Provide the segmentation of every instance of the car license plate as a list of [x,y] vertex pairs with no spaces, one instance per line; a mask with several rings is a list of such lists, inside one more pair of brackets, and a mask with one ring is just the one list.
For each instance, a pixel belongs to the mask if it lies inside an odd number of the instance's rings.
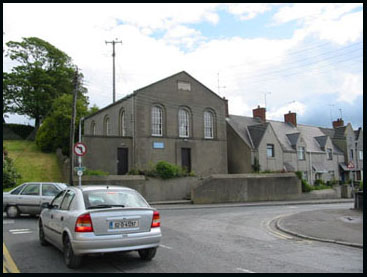
[[135,228],[139,227],[139,221],[137,220],[124,220],[122,221],[111,221],[109,225],[109,228],[112,229],[118,229],[131,228]]

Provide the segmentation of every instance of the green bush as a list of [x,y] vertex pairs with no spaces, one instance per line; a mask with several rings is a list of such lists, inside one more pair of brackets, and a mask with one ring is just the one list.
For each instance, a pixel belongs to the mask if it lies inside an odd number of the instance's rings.
[[109,173],[101,170],[92,170],[86,169],[83,174],[83,175],[92,176],[104,176],[109,175]]
[[3,161],[3,189],[6,188],[10,188],[16,185],[18,179],[22,177],[21,176],[17,171],[13,164],[12,160],[8,157],[5,157]]
[[326,185],[324,181],[320,179],[316,179],[314,182],[314,185],[317,186],[325,186]]
[[161,161],[156,164],[156,171],[158,175],[159,176],[163,179],[167,179],[175,177],[177,177],[179,172],[179,168],[176,166],[164,161]]

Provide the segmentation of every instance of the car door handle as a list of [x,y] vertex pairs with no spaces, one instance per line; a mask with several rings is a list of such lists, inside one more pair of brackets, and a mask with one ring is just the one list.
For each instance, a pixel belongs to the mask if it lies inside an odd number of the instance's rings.
[[62,215],[60,219],[62,222],[64,218]]

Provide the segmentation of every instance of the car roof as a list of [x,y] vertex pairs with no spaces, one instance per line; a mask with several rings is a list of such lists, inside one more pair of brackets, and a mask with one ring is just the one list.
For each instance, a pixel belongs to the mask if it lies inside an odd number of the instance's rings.
[[127,187],[114,185],[82,185],[81,187],[77,186],[74,186],[74,187],[82,190],[83,191],[89,191],[105,189],[124,190],[134,191],[136,190]]

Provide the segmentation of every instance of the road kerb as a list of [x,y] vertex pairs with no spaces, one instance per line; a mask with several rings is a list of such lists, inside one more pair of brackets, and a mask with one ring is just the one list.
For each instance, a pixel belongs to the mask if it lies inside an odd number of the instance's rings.
[[281,224],[282,219],[286,218],[284,217],[280,218],[278,218],[275,223],[276,228],[284,232],[301,238],[318,241],[332,243],[348,246],[359,248],[363,248],[363,244],[353,243],[334,240],[320,238],[304,235],[300,233],[292,231],[288,229]]
[[3,244],[3,273],[20,273],[20,272],[12,258],[9,253],[4,243]]

